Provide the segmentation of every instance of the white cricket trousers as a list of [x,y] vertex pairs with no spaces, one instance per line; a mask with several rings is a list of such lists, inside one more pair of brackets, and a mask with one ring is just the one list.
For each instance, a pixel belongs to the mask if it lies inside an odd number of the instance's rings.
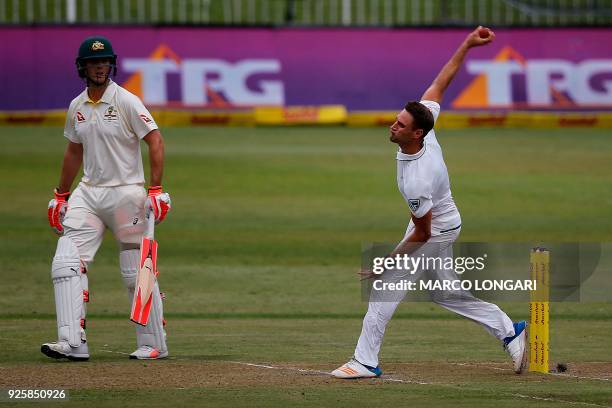
[[[378,357],[386,327],[398,305],[406,297],[407,291],[398,290],[381,292],[372,289],[367,312],[364,318],[361,333],[354,354],[355,359],[361,363],[373,367],[377,367],[379,362]],[[492,335],[501,340],[506,337],[515,335],[512,321],[498,306],[478,299],[466,291],[453,292],[445,291],[432,291],[430,294],[433,302],[451,311],[461,315],[480,324]],[[431,257],[453,257],[452,244],[458,236],[460,229],[441,237],[435,237],[424,246],[416,253]],[[408,271],[401,271],[400,273],[381,274],[383,282],[410,281],[416,281],[422,276],[423,270],[413,274]],[[428,270],[427,279],[452,280],[459,279],[453,269]],[[442,240],[440,243],[430,244],[432,240]]]
[[87,263],[92,262],[97,251],[102,242],[106,226],[111,230],[119,244],[132,244],[139,245],[144,231],[144,207],[147,194],[142,185],[130,185],[111,187],[100,187],[88,185],[81,182],[71,195],[68,203],[69,207],[63,222],[65,229],[65,234],[77,245],[81,259]]

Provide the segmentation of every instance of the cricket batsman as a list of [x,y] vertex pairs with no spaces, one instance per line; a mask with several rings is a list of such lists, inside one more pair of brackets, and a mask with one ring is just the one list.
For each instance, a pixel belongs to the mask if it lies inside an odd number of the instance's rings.
[[[111,73],[115,76],[117,59],[109,39],[97,36],[85,39],[79,47],[76,65],[78,76],[86,82],[86,89],[70,102],[63,135],[68,139],[59,182],[48,208],[48,217],[51,228],[60,236],[51,269],[55,297],[58,334],[57,342],[42,344],[41,351],[47,356],[58,359],[88,360],[89,352],[86,337],[86,304],[89,300],[87,271],[102,241],[106,228],[110,229],[118,243],[120,269],[131,302],[133,297],[137,273],[140,266],[140,244],[145,224],[145,211],[154,216],[156,224],[162,221],[171,207],[170,196],[162,190],[164,147],[162,136],[154,120],[139,98],[111,80]],[[150,315],[146,326],[136,325],[137,349],[128,357],[136,359],[159,359],[169,355],[166,344],[161,293],[156,281],[153,288]],[[140,145],[142,139],[148,146],[150,165],[150,186],[146,192]],[[82,164],[83,177],[74,191],[70,193],[71,186]]]
[[[423,254],[444,259],[452,258],[452,244],[458,238],[461,227],[461,218],[451,194],[448,172],[433,128],[440,112],[440,103],[445,91],[458,71],[471,48],[490,44],[495,38],[494,33],[486,28],[479,27],[469,34],[423,95],[420,102],[414,101],[407,103],[390,128],[390,140],[398,145],[397,160],[397,180],[399,189],[411,212],[411,219],[404,238],[388,256],[393,257],[406,254],[416,256]],[[512,360],[515,373],[521,373],[526,363],[526,321],[514,323],[499,307],[476,298],[467,291],[432,291],[432,300],[441,306],[480,324],[492,335],[501,341]],[[378,357],[386,326],[398,305],[407,294],[408,289],[404,288],[384,294],[371,290],[368,308],[353,357],[345,364],[333,371],[332,375],[338,378],[378,377],[382,374]],[[403,279],[416,279],[425,272],[439,279],[459,279],[452,268],[438,266],[433,270],[420,270],[415,275],[385,269],[380,278],[384,282],[397,282]],[[366,277],[373,277],[371,269],[361,272]]]

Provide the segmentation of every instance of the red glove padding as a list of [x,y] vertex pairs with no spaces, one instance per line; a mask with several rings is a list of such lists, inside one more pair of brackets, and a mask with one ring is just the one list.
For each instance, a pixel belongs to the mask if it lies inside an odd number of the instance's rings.
[[152,186],[148,188],[148,196],[146,206],[146,210],[152,210],[156,223],[157,224],[164,220],[168,212],[171,208],[171,202],[170,195],[162,191],[162,186]]
[[70,192],[60,193],[59,194],[55,188],[54,193],[54,199],[50,200],[48,207],[48,220],[51,227],[57,235],[63,235],[64,229],[62,223],[64,219],[68,206],[67,201],[70,195]]

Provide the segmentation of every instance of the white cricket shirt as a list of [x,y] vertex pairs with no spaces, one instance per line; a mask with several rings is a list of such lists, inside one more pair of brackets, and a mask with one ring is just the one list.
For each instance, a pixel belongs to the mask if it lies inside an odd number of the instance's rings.
[[101,99],[95,103],[90,100],[86,89],[71,102],[67,115],[64,136],[72,142],[83,144],[83,165],[84,173],[82,181],[88,185],[106,187],[135,184],[144,184],[144,175],[139,141],[151,131],[158,128],[150,113],[144,106],[139,98],[115,83],[111,80]]
[[[432,236],[436,236],[459,229],[461,225],[460,215],[452,197],[448,173],[441,149],[433,129],[425,136],[423,148],[415,154],[407,154],[397,151],[397,181],[399,190],[408,204],[411,212],[417,218],[423,217],[428,211],[432,209]],[[422,104],[429,108],[433,115],[435,123],[440,112],[440,106],[437,102],[423,100]]]

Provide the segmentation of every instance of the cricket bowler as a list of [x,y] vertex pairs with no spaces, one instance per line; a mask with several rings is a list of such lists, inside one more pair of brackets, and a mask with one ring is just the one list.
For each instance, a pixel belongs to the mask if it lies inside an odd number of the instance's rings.
[[[445,91],[457,73],[470,49],[491,43],[495,37],[494,33],[486,28],[479,27],[469,34],[423,95],[420,102],[408,102],[390,128],[390,140],[398,145],[397,160],[397,180],[399,189],[411,212],[411,219],[404,238],[388,256],[393,257],[406,254],[417,256],[424,252],[431,257],[452,258],[452,244],[458,238],[461,228],[461,218],[451,194],[448,172],[433,128],[440,112],[440,103]],[[441,306],[480,324],[492,335],[501,341],[512,360],[515,373],[521,373],[526,363],[526,321],[514,323],[499,307],[476,298],[468,292],[436,291],[431,293],[432,300]],[[353,357],[346,363],[332,372],[333,376],[344,379],[381,376],[382,371],[379,365],[378,356],[386,327],[398,305],[407,294],[407,288],[384,296],[372,289],[370,296],[368,308]],[[454,270],[442,267],[421,272],[431,273],[439,279],[458,279]],[[409,275],[386,270],[381,276],[381,280],[417,279],[419,274]],[[371,278],[371,270],[364,270],[362,274]]]
[[[120,269],[131,302],[134,295],[137,273],[140,266],[140,244],[145,224],[145,212],[150,213],[159,224],[171,208],[170,196],[162,190],[164,147],[162,136],[154,120],[139,98],[111,80],[111,73],[115,76],[117,59],[109,39],[97,36],[85,39],[79,47],[76,65],[78,76],[86,82],[86,89],[71,102],[67,113],[64,134],[68,141],[63,160],[60,180],[48,207],[48,217],[51,228],[60,236],[51,269],[55,297],[58,334],[57,342],[42,344],[41,351],[47,356],[58,359],[88,360],[89,352],[86,337],[86,304],[89,300],[87,270],[101,244],[106,227],[110,229],[118,243]],[[137,348],[129,357],[135,359],[160,359],[169,355],[166,344],[161,293],[156,281],[153,288],[150,315],[146,326],[136,325]],[[140,144],[142,139],[148,146],[150,165],[150,186],[146,191]],[[70,188],[82,164],[84,176],[71,194]]]

